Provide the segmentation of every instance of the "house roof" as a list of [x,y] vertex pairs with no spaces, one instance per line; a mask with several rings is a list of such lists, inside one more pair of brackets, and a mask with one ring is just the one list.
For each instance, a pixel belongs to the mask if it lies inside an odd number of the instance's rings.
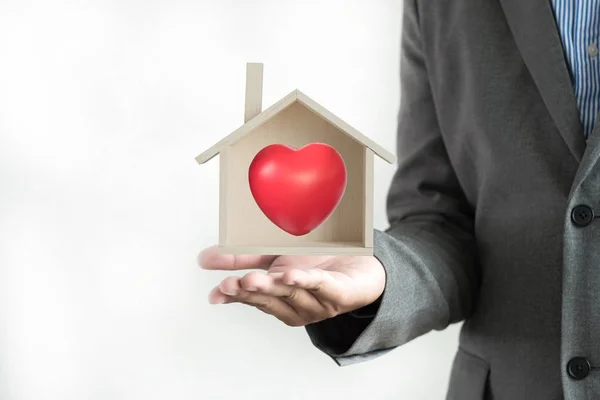
[[299,90],[295,90],[268,108],[205,151],[195,158],[198,163],[202,164],[208,161],[218,154],[223,147],[235,144],[253,130],[268,121],[289,106],[297,102],[305,106],[336,127],[346,134],[350,136],[361,144],[369,148],[377,155],[391,164],[396,162],[396,156],[389,152],[348,124],[333,114],[303,93]]

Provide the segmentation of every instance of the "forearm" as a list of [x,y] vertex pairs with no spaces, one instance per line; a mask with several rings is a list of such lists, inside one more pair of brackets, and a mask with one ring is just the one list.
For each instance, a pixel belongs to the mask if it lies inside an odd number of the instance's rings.
[[457,176],[445,146],[444,135],[438,119],[429,73],[424,41],[419,23],[419,0],[405,0],[401,60],[401,104],[399,116],[397,151],[399,164],[391,185],[387,200],[387,210],[390,226],[385,232],[375,231],[374,242],[374,255],[382,264],[386,272],[385,289],[375,315],[370,319],[360,319],[347,315],[337,317],[335,321],[326,321],[306,328],[315,345],[343,365],[364,360],[381,354],[432,330],[441,330],[451,323],[463,320],[471,313],[479,285],[479,275],[474,228],[475,212]]
[[414,221],[401,224],[389,229],[385,232],[375,231],[374,255],[382,264],[386,272],[386,286],[375,314],[372,318],[359,318],[346,314],[307,327],[307,332],[316,346],[331,357],[340,365],[347,365],[380,355],[432,330],[442,330],[451,323],[460,321],[469,315],[478,286],[475,274],[466,274],[464,270],[475,269],[475,255],[472,237],[443,222],[423,221]]
[[[398,303],[405,304],[419,314],[429,314],[432,324],[426,327],[427,331],[444,329],[448,324],[462,321],[471,314],[479,288],[480,278],[477,255],[477,248],[474,235],[439,216],[410,220],[394,225],[378,236],[378,242],[375,255],[383,264],[388,275],[393,275],[397,281],[391,281],[386,288],[392,290],[399,296]],[[419,307],[421,300],[425,306]]]

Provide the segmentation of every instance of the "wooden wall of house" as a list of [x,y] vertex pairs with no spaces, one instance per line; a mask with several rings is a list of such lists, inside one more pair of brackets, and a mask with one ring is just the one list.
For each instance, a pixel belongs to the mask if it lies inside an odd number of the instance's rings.
[[[364,146],[353,139],[300,103],[294,103],[230,148],[228,152],[227,200],[227,246],[257,246],[271,245],[276,246],[305,245],[309,246],[317,244],[325,246],[346,243],[361,245],[363,241],[364,168],[365,156]],[[248,180],[248,169],[253,158],[261,149],[270,144],[277,143],[289,145],[298,148],[313,142],[325,143],[335,148],[342,156],[346,165],[348,176],[347,186],[343,199],[333,214],[319,228],[302,237],[296,237],[284,232],[267,219],[255,202],[250,191]]]

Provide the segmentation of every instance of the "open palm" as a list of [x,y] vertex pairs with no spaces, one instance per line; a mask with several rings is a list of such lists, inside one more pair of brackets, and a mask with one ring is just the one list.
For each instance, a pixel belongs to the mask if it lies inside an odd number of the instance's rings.
[[201,267],[208,270],[254,270],[241,277],[237,276],[229,276],[210,292],[209,301],[214,304],[241,303],[253,306],[266,313],[271,314],[290,326],[301,326],[319,321],[366,306],[376,300],[382,294],[385,284],[385,274],[382,264],[373,256],[275,256],[253,255],[232,255],[218,254],[218,246],[212,246],[201,252],[197,260]]

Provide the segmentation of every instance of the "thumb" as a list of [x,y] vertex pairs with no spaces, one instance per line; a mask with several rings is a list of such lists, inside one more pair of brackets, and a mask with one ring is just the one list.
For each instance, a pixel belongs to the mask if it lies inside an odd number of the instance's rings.
[[277,257],[276,255],[244,255],[220,254],[216,244],[201,251],[197,258],[197,262],[200,267],[207,270],[233,270],[256,269],[268,269],[271,264]]

